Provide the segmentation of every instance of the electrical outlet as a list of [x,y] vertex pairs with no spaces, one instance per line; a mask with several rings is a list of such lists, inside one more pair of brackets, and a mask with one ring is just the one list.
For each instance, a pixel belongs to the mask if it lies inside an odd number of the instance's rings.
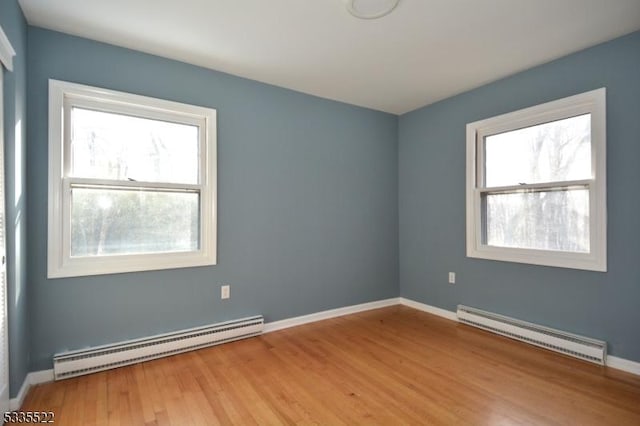
[[230,297],[230,286],[228,285],[222,285],[221,288],[221,299],[229,299]]
[[456,273],[454,272],[449,272],[448,277],[448,281],[450,284],[454,284],[456,279]]

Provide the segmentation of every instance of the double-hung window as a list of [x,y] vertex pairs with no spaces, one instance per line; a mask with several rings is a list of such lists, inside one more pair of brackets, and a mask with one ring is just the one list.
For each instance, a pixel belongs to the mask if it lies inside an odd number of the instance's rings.
[[108,90],[52,80],[49,84],[49,191],[48,232],[48,274],[50,278],[211,265],[216,263],[216,110]]
[[467,226],[467,257],[600,271],[606,271],[606,169],[605,88],[585,93],[468,124],[467,129],[467,185],[466,192]]

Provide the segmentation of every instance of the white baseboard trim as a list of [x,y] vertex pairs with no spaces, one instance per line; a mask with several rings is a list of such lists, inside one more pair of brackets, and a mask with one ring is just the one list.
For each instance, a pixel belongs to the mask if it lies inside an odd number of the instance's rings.
[[458,321],[456,313],[448,310],[429,305],[408,299],[400,296],[400,304],[422,311],[436,315],[453,321]]
[[54,380],[54,375],[53,368],[49,370],[45,370],[33,372],[28,373],[22,385],[18,394],[15,398],[10,399],[9,404],[9,409],[13,411],[19,410],[22,405],[27,394],[31,387],[38,384],[50,382]]
[[[455,312],[425,304],[401,297],[400,300],[400,304],[407,306],[451,320],[457,321],[457,316]],[[640,362],[633,361],[621,358],[615,356],[607,355],[605,362],[607,367],[623,371],[640,376]]]
[[25,398],[27,393],[31,386],[29,382],[29,374],[25,378],[21,387],[16,397],[9,400],[9,410],[14,411],[18,410],[21,406]]
[[637,362],[621,358],[615,356],[607,355],[606,358],[606,366],[612,368],[620,370],[634,374],[640,376],[640,362]]
[[286,319],[267,323],[264,326],[263,332],[267,333],[292,327],[309,323],[346,315],[400,304],[399,298],[392,298],[382,300],[344,307],[328,310],[306,315]]
[[[291,327],[359,312],[401,304],[398,297],[383,300],[371,302],[323,311],[311,314],[268,323],[264,325],[263,333],[266,333]],[[54,374],[53,369],[28,373],[19,391],[17,396],[9,400],[9,407],[12,411],[20,409],[28,392],[32,386],[43,383],[54,381]]]
[[[360,312],[396,305],[402,305],[457,322],[457,316],[455,312],[433,306],[402,297],[387,299],[328,310],[306,315],[265,323],[263,332],[267,333],[314,322]],[[53,381],[54,377],[53,369],[33,372],[28,373],[17,396],[11,399],[9,407],[12,410],[19,410],[31,386]],[[640,362],[633,361],[609,355],[606,359],[606,366],[640,376]]]

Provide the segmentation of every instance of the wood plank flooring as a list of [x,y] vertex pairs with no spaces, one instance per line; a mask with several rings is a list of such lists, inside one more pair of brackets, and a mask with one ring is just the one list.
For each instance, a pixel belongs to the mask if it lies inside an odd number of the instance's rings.
[[545,425],[640,425],[640,377],[573,359],[497,336],[402,306],[393,306],[283,330],[254,338],[87,376],[36,386],[29,393],[22,410],[53,411],[58,425],[202,425],[229,424],[237,425],[304,424],[341,425],[367,424],[500,425],[522,424]]

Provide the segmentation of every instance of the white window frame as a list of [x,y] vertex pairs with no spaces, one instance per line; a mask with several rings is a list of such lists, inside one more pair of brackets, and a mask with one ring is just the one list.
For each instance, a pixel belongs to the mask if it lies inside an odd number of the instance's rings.
[[[607,271],[606,146],[606,88],[600,88],[595,90],[479,121],[467,124],[466,131],[466,237],[467,257],[596,271]],[[591,115],[591,179],[562,182],[562,186],[581,185],[587,187],[589,192],[590,252],[584,253],[490,246],[482,241],[482,213],[481,200],[483,192],[488,192],[484,186],[484,137],[588,113]],[[503,191],[558,187],[547,183],[540,183],[498,188]]]
[[[121,92],[49,79],[49,149],[48,252],[48,278],[82,276],[215,265],[217,256],[217,170],[216,110],[212,109]],[[73,184],[113,184],[113,180],[102,182],[98,179],[84,179],[71,176],[70,133],[70,111],[73,106],[86,107],[97,110],[199,126],[200,170],[199,183],[194,185],[139,182],[118,182],[119,187],[171,187],[182,190],[192,190],[200,193],[200,246],[198,251],[183,252],[75,257],[71,257],[71,190]]]

